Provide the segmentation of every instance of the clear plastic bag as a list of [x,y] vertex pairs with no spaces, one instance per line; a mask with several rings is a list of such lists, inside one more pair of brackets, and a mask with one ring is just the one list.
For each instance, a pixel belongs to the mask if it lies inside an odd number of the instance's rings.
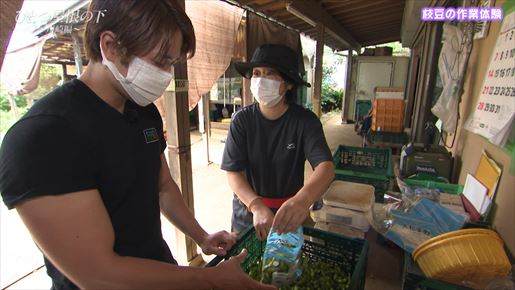
[[398,179],[399,187],[401,191],[401,199],[396,202],[388,204],[376,204],[373,211],[368,216],[369,222],[375,230],[405,250],[410,253],[419,245],[425,241],[431,238],[444,233],[460,229],[469,220],[467,215],[457,213],[439,204],[439,198],[440,192],[436,189],[431,189],[416,187],[411,187],[407,185],[402,180]]
[[397,177],[397,183],[402,195],[402,199],[409,203],[415,204],[421,198],[426,198],[433,201],[439,201],[440,190],[432,188],[417,187],[417,186],[413,187],[408,185],[401,179]]
[[300,264],[300,257],[302,246],[304,243],[304,239],[302,225],[294,232],[279,234],[273,229],[270,232],[267,241],[263,257],[261,282],[278,286],[287,285],[293,282],[301,275]]

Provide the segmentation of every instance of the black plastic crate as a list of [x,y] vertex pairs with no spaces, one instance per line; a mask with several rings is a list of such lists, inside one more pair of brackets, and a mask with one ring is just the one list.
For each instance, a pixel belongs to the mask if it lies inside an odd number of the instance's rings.
[[473,289],[448,283],[443,281],[436,280],[425,277],[423,273],[410,256],[409,254],[405,253],[404,256],[403,286],[403,290],[471,290]]

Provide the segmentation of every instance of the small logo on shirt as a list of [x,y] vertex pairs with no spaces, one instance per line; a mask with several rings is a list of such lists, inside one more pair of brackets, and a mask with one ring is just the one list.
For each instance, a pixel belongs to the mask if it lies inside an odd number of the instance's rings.
[[296,148],[295,143],[292,143],[288,144],[286,148],[288,149],[286,150],[292,150]]
[[148,128],[144,130],[143,129],[144,138],[145,136],[145,141],[147,144],[155,142],[159,140],[158,134],[156,129],[154,128]]

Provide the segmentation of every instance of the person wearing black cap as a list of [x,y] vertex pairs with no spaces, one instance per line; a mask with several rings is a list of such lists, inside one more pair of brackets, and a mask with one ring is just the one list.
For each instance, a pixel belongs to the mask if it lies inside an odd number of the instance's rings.
[[[299,75],[297,53],[285,45],[265,44],[256,49],[250,62],[235,63],[236,70],[243,76],[251,79],[251,92],[257,102],[242,109],[233,116],[223,155],[221,168],[227,172],[229,184],[234,193],[232,220],[232,230],[238,232],[253,224],[258,239],[265,240],[272,227],[280,233],[293,231],[305,221],[309,213],[309,207],[318,199],[334,178],[334,167],[331,154],[324,135],[321,123],[315,114],[294,103],[296,87],[300,85],[311,86]],[[310,178],[304,184],[304,165],[307,158],[314,170]]]

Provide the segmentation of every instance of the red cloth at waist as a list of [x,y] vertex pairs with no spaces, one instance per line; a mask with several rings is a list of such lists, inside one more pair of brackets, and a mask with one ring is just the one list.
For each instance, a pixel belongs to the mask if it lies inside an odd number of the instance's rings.
[[287,201],[290,197],[280,198],[272,198],[262,197],[262,200],[265,205],[269,208],[274,209],[279,209],[283,203]]

